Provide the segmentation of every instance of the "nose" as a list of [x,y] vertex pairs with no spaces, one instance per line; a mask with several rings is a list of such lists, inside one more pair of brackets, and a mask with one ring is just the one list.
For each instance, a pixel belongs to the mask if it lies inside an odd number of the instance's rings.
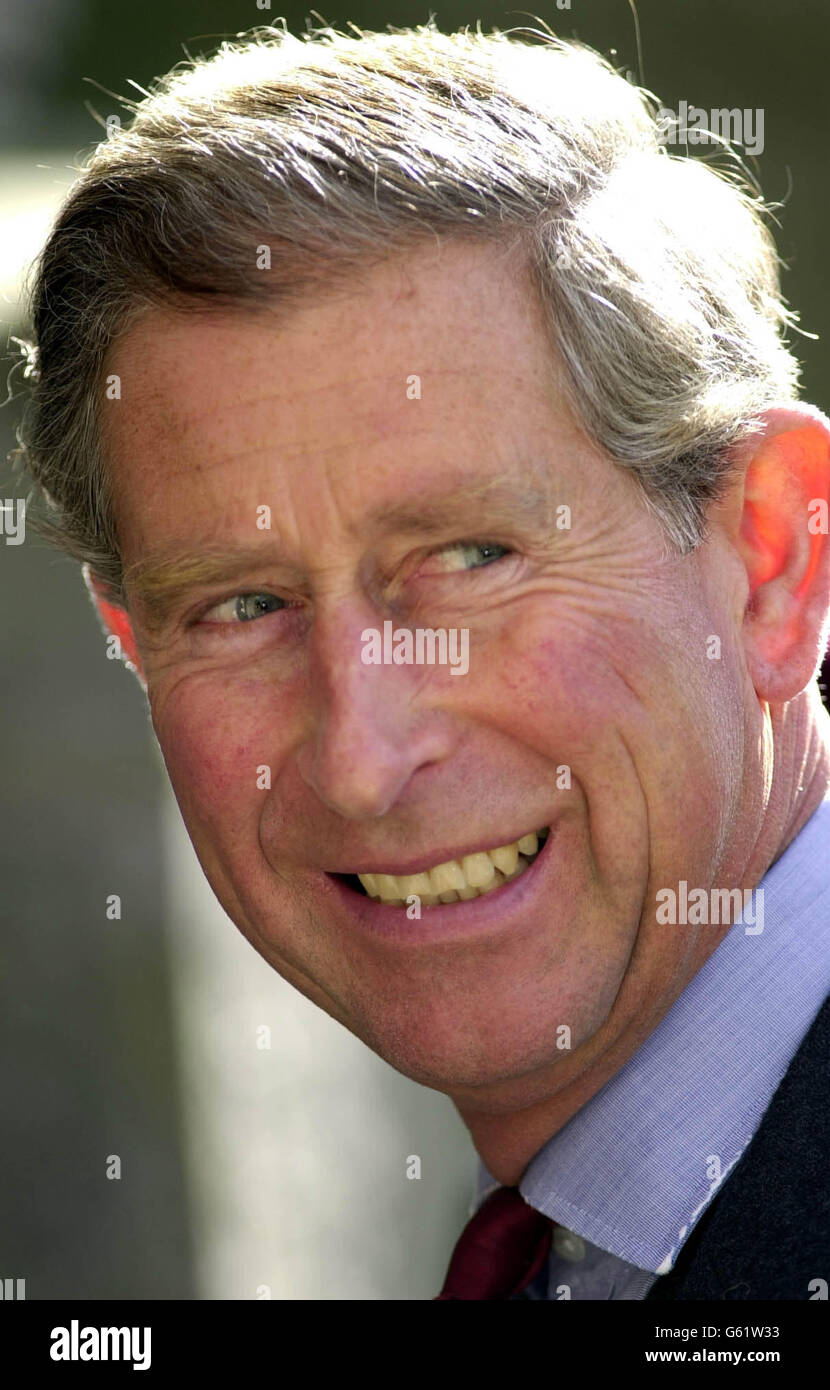
[[310,642],[309,689],[312,719],[309,734],[298,752],[299,774],[328,808],[349,820],[378,818],[390,811],[417,770],[448,757],[452,744],[451,722],[447,714],[419,698],[431,674],[429,668],[388,664],[367,664],[362,658],[368,647],[363,635],[371,625],[382,633],[383,623],[369,606],[344,600],[323,612],[318,609]]

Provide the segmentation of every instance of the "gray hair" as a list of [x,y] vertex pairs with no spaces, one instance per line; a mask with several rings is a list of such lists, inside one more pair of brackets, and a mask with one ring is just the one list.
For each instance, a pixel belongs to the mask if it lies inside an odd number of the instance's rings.
[[[47,506],[38,528],[89,568],[124,603],[123,573],[99,436],[106,354],[112,343],[154,305],[197,311],[226,305],[287,303],[342,281],[426,238],[447,234],[520,245],[540,299],[568,398],[590,438],[639,479],[645,503],[663,524],[668,543],[685,554],[705,538],[705,511],[728,475],[731,447],[758,429],[760,410],[796,396],[799,367],[783,339],[796,318],[782,303],[775,245],[765,221],[770,210],[743,173],[667,152],[655,101],[588,48],[531,31],[532,43],[497,31],[443,34],[426,26],[350,36],[322,27],[298,39],[281,28],[261,28],[171,72],[136,104],[129,128],[115,128],[85,161],[33,270],[30,338],[22,342],[30,389],[17,449]],[[271,271],[256,269],[256,247],[270,246]]]

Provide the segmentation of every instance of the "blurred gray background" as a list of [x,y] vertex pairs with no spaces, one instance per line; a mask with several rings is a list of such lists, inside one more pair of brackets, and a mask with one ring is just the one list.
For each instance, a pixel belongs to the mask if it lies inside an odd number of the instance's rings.
[[[0,660],[3,704],[0,809],[0,1101],[0,1278],[25,1279],[26,1299],[428,1299],[436,1293],[472,1196],[476,1156],[449,1100],[406,1081],[277,977],[226,919],[204,881],[170,794],[140,689],[118,661],[110,661],[76,566],[30,534],[19,547],[0,543]],[[117,9],[101,0],[0,0],[0,348],[24,328],[19,280],[72,176],[72,163],[101,137],[85,101],[105,116],[122,108],[83,78],[128,95],[185,56],[210,50],[224,37],[277,17],[249,2],[152,0]],[[786,200],[779,240],[786,294],[818,341],[798,339],[806,399],[830,410],[827,282],[826,67],[830,25],[828,0],[639,0],[646,83],[669,106],[764,108],[766,147],[756,166],[767,198]],[[633,19],[627,0],[574,0],[534,11],[558,34],[582,38],[637,74]],[[430,11],[408,4],[361,4],[323,16],[328,23],[373,28],[424,23]],[[435,13],[440,28],[531,25],[526,11],[450,4]],[[12,448],[23,383],[17,370],[0,419],[3,458]],[[307,10],[279,5],[292,32],[303,32]],[[26,491],[6,470],[0,495],[10,500]],[[406,1180],[406,1159],[421,1156],[422,1180]],[[110,894],[121,897],[121,920],[106,917]],[[271,1049],[255,1045],[262,1024],[271,1028]]]

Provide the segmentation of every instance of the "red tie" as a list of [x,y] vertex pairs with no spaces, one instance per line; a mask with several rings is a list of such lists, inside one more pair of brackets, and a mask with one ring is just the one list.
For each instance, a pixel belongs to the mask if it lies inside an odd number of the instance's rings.
[[482,1204],[464,1228],[452,1254],[447,1276],[442,1290],[435,1300],[507,1300],[524,1290],[540,1272],[549,1254],[553,1229],[556,1223],[526,1203],[516,1187],[503,1187],[495,1190]]

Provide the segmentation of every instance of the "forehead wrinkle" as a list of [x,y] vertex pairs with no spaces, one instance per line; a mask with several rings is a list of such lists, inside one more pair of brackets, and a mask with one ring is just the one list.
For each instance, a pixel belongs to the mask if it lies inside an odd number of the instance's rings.
[[[366,420],[375,438],[368,438],[365,432],[331,442],[330,433],[319,440],[299,435],[276,440],[263,425],[263,436],[243,448],[235,441],[213,457],[206,456],[184,458],[175,475],[204,474],[225,466],[232,460],[238,462],[256,458],[269,451],[275,454],[275,467],[282,461],[286,462],[307,457],[325,460],[329,456],[374,447],[392,432],[391,428],[379,429],[372,413],[367,411]],[[405,438],[415,440],[432,434],[433,428],[428,424],[408,426]],[[179,431],[179,442],[182,449],[192,450],[201,441],[188,438],[183,426]]]
[[[367,384],[373,389],[362,410],[350,409],[351,417],[372,419],[380,409],[396,402],[401,390],[400,372],[387,372],[388,394],[379,389],[384,381],[384,375],[376,372],[335,374],[328,379],[321,379],[319,372],[309,384],[295,382],[288,387],[278,380],[245,395],[235,395],[230,400],[212,400],[208,405],[208,412],[212,417],[215,412],[249,410],[261,405],[291,406],[310,397],[318,400],[327,391],[341,397],[345,391],[352,392]],[[176,433],[189,430],[191,426],[205,419],[205,402],[200,400],[189,411],[186,399],[180,392],[172,398],[168,395],[166,383],[159,383],[150,378],[145,382],[150,403],[164,408]],[[448,365],[431,366],[429,373],[431,379],[461,377],[466,384],[470,369]],[[228,378],[224,371],[221,378],[223,382]],[[200,384],[205,378],[198,377]]]
[[[234,393],[231,399],[210,400],[208,407],[209,412],[249,410],[260,405],[290,406],[296,402],[302,402],[309,396],[317,398],[326,392],[342,393],[368,383],[374,388],[378,387],[378,373],[358,375],[332,376],[330,380],[321,380],[319,374],[309,384],[293,383],[288,387],[278,380],[264,384],[252,394],[241,395]],[[178,394],[173,400],[176,423],[180,428],[205,417],[205,401],[195,402],[192,410],[187,411],[185,398]],[[151,398],[164,404],[170,403],[163,385],[153,392]],[[397,393],[400,388],[400,375],[389,373],[389,381]],[[223,371],[220,378],[223,383],[228,380],[227,372]],[[377,402],[373,400],[367,411],[375,408]],[[197,378],[201,386],[204,376]]]

